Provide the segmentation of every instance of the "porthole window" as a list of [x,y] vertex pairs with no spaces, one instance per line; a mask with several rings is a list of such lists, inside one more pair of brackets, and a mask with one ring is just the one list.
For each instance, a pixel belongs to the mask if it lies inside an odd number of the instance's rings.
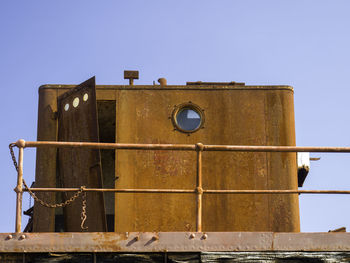
[[186,103],[180,105],[175,108],[173,114],[172,119],[176,129],[182,132],[189,133],[195,132],[196,131],[203,126],[204,121],[204,117],[203,110],[198,106],[192,103]]
[[75,99],[74,97],[73,103],[72,103],[74,108],[78,107],[79,103],[79,99],[77,96]]
[[67,102],[64,106],[64,110],[67,111],[69,110],[69,104]]
[[88,97],[88,93],[85,93],[83,96],[83,101],[86,102],[87,101],[89,96]]

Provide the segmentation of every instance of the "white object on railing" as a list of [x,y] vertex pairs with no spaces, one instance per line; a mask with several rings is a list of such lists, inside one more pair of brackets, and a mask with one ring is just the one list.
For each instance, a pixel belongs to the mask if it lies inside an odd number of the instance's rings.
[[298,169],[300,169],[305,168],[303,169],[309,170],[310,168],[310,153],[308,152],[298,152],[297,155],[297,161]]

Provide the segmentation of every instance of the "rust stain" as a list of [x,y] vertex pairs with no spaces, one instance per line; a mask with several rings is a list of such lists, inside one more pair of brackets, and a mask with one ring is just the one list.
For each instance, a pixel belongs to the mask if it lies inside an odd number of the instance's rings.
[[154,158],[153,160],[155,168],[155,176],[161,177],[165,178],[169,176],[173,177],[174,176],[179,176],[183,175],[184,171],[184,162],[187,163],[187,160],[183,160],[183,159],[178,157],[178,155],[173,152],[158,151],[154,151]]
[[122,247],[120,245],[121,242],[126,240],[128,239],[126,234],[124,233],[119,233],[117,237],[114,235],[110,233],[98,232],[97,232],[92,236],[92,240],[99,244],[103,249],[111,249],[117,251],[121,251],[122,249]]

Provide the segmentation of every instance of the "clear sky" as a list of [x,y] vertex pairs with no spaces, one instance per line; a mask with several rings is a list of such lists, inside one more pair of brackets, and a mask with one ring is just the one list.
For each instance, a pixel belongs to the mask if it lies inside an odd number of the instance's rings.
[[[149,84],[161,77],[167,78],[169,84],[183,84],[187,81],[237,81],[252,85],[292,85],[295,90],[295,109],[297,146],[349,146],[350,124],[348,120],[350,91],[348,78],[350,74],[350,0],[311,0],[307,1],[287,0],[237,0],[203,1],[179,0],[175,1],[133,0],[124,1],[112,0],[97,1],[81,0],[68,1],[26,0],[1,0],[0,5],[0,68],[2,100],[0,104],[0,169],[1,173],[0,194],[0,232],[14,231],[16,174],[8,151],[8,144],[20,138],[36,141],[38,90],[39,85],[52,83],[77,84],[96,74],[96,84],[124,84],[123,69],[135,69],[140,71],[140,79],[136,83]],[[349,196],[330,196],[309,195],[300,197],[301,231],[325,231],[343,226],[350,228]],[[303,189],[350,189],[349,169],[350,163],[350,154],[311,154],[322,159],[313,163]],[[34,181],[35,150],[25,149],[25,178],[29,182]],[[24,210],[29,207],[29,196],[24,194]]]

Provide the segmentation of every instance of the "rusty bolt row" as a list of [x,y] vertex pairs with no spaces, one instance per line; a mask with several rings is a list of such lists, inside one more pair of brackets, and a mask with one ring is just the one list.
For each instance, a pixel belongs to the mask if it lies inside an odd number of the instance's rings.
[[[201,237],[200,239],[205,240],[209,237],[208,236],[205,232]],[[159,236],[156,236],[156,235],[152,237],[152,238],[150,239],[154,241],[159,240]],[[193,239],[197,236],[193,233],[191,233],[189,237],[191,239]],[[133,240],[138,241],[140,240],[140,236],[135,236]],[[127,235],[128,237],[128,232]]]
[[[15,237],[11,234],[9,234],[6,238],[6,240],[10,240],[14,238]],[[21,240],[26,239],[26,235],[23,234],[19,236],[19,240]]]
[[[208,238],[208,236],[205,232],[201,237],[200,239],[204,240]],[[195,238],[195,234],[193,233],[191,233],[189,237],[190,239],[194,239]]]

